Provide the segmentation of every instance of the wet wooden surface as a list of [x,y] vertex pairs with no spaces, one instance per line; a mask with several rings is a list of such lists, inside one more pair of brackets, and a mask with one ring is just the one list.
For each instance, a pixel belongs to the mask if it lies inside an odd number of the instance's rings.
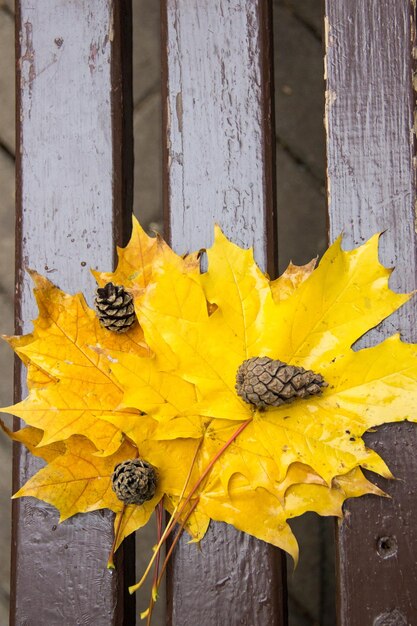
[[[414,134],[413,130],[416,95],[412,83],[414,67],[415,25],[414,3],[408,1],[370,0],[358,2],[328,0],[326,4],[327,138],[329,213],[331,241],[344,229],[346,247],[359,244],[377,231],[382,231],[380,259],[387,266],[396,266],[390,286],[399,291],[411,291],[417,287],[415,209],[416,195]],[[367,444],[380,452],[397,478],[395,482],[377,481],[393,498],[383,499],[370,496],[348,504],[344,521],[339,528],[339,622],[341,626],[376,626],[417,624],[417,606],[415,599],[417,572],[417,501],[414,493],[417,476],[417,427],[413,423],[385,426],[367,437]],[[404,340],[417,341],[417,308],[415,299],[360,342],[361,346],[370,345],[399,330]]]
[[[17,63],[18,67],[17,110],[17,290],[16,331],[29,332],[36,313],[30,282],[23,268],[30,267],[48,276],[63,289],[73,293],[81,289],[92,297],[94,286],[89,267],[108,267],[112,263],[115,235],[121,240],[125,234],[125,219],[131,208],[131,148],[125,140],[129,124],[130,76],[122,73],[124,54],[129,52],[129,31],[121,33],[123,18],[129,16],[128,2],[114,3],[110,0],[84,0],[75,4],[62,0],[20,0],[17,4]],[[113,514],[102,511],[74,518],[59,526],[57,510],[32,498],[14,501],[11,615],[11,624],[82,624],[119,625],[133,621],[122,599],[125,583],[120,552],[115,573],[105,568],[112,541]],[[14,491],[39,468],[39,462],[22,448],[16,448],[14,460]],[[24,374],[18,366],[16,382],[16,398],[24,394]]]
[[[248,3],[242,0],[194,0],[185,4],[176,0],[166,0],[163,4],[163,92],[165,132],[164,170],[167,231],[175,250],[180,253],[210,245],[213,237],[213,224],[217,221],[232,240],[243,246],[254,245],[257,262],[273,271],[276,230],[273,223],[274,191],[272,150],[271,55],[271,24],[267,3],[260,0]],[[168,623],[172,626],[239,624],[280,625],[285,623],[282,558],[279,551],[224,524],[214,523],[197,551],[184,536],[172,560],[167,584],[168,606]]]

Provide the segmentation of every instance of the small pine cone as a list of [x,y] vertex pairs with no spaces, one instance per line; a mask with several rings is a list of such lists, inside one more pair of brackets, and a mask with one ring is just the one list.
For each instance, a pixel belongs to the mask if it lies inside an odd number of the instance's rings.
[[305,398],[309,396],[319,394],[327,384],[321,375],[303,368],[286,364],[278,360],[274,360],[268,357],[254,357],[244,361],[238,369],[236,380],[236,389],[238,394],[246,402],[253,405],[259,409],[264,409],[270,406],[279,406],[299,398]]
[[143,504],[144,502],[152,499],[156,491],[157,475],[154,467],[146,461],[142,459],[134,459],[122,462],[115,466],[111,479],[112,483],[112,488],[119,500],[127,504]]
[[95,305],[100,323],[106,328],[114,332],[126,332],[135,322],[136,318],[134,309],[133,296],[126,291],[123,286],[114,285],[113,283],[108,283],[102,288],[98,288],[96,291]]

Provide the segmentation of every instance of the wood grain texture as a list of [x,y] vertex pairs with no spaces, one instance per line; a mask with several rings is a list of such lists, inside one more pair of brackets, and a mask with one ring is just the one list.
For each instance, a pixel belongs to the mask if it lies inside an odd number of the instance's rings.
[[165,106],[167,188],[165,203],[170,205],[169,230],[174,246],[184,253],[190,246],[197,249],[211,244],[213,236],[213,221],[218,220],[227,234],[239,245],[254,245],[256,259],[265,267],[268,254],[274,254],[274,245],[267,246],[266,230],[273,239],[274,208],[272,196],[271,102],[267,95],[271,82],[269,61],[271,52],[268,2],[233,0],[229,2],[222,0],[183,3],[175,0],[167,0],[163,15],[165,30],[163,49],[163,62],[167,75]]
[[[326,115],[330,236],[332,241],[343,229],[347,248],[360,244],[376,231],[385,231],[381,239],[380,260],[387,266],[396,266],[391,281],[391,287],[402,292],[416,289],[416,240],[415,211],[416,195],[414,162],[415,150],[413,131],[415,100],[412,84],[415,37],[414,3],[407,0],[363,0],[355,2],[326,0],[326,68],[327,76]],[[339,529],[339,623],[343,626],[353,626],[394,624],[398,626],[417,623],[417,605],[414,600],[417,575],[417,502],[415,496],[417,473],[417,428],[413,423],[384,427],[367,436],[367,444],[380,452],[398,479],[388,484],[382,480],[378,481],[393,499],[366,497],[348,504],[344,520]],[[417,306],[414,300],[360,342],[361,346],[369,345],[399,330],[405,340],[416,341]]]
[[[179,0],[166,0],[163,4],[163,89],[165,140],[164,157],[166,224],[174,249],[180,253],[211,245],[214,225],[217,221],[231,239],[242,246],[254,245],[255,255],[260,265],[273,271],[275,245],[272,139],[271,72],[271,20],[269,3],[259,0],[190,0],[185,3]],[[199,550],[187,544],[187,538],[183,537],[172,559],[168,580],[168,623],[173,626],[276,625],[285,623],[285,604],[283,588],[283,564],[279,551],[224,524],[212,524]]]
[[[63,289],[72,293],[82,289],[91,303],[94,287],[89,267],[111,268],[113,262],[114,238],[126,234],[126,217],[131,209],[131,148],[127,143],[130,108],[129,72],[122,78],[122,71],[129,46],[129,31],[121,33],[124,21],[129,19],[130,9],[128,1],[86,0],[71,3],[66,0],[20,0],[17,4],[17,117],[19,121],[17,140],[17,291],[16,332],[29,332],[36,309],[25,267],[30,267],[46,275]],[[97,624],[105,626],[132,622],[131,607],[124,608],[123,591],[126,585],[120,552],[116,573],[105,568],[112,541],[112,515],[106,511],[80,515],[58,526],[58,512],[51,507],[31,498],[14,501],[11,620],[12,625]],[[40,463],[24,450],[16,447],[14,463],[14,491],[40,467]],[[18,366],[16,380],[16,400],[25,394],[24,374]]]

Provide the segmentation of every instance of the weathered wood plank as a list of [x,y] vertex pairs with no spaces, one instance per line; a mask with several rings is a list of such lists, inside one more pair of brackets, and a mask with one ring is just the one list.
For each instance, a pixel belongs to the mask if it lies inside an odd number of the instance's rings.
[[3,150],[11,156],[15,154],[15,118],[14,95],[14,48],[13,44],[14,40],[14,22],[13,15],[3,9],[0,9],[0,40],[2,47],[2,52],[0,56],[0,88],[2,112],[0,119],[0,144]]
[[[361,243],[375,231],[385,231],[381,239],[381,261],[388,266],[396,265],[391,284],[395,290],[408,291],[416,289],[415,170],[414,119],[415,97],[412,86],[415,37],[414,3],[407,0],[362,0],[354,3],[344,0],[326,0],[327,142],[330,236],[332,240],[344,229],[346,246]],[[389,484],[378,481],[391,495],[392,499],[369,497],[348,503],[345,519],[339,528],[339,619],[341,626],[353,626],[395,624],[399,626],[417,623],[417,606],[414,600],[417,575],[417,502],[415,496],[417,473],[417,427],[411,423],[384,427],[367,437],[367,444],[381,453],[398,480]],[[360,345],[368,345],[399,329],[405,340],[416,341],[417,306],[414,301],[364,339]]]
[[[31,287],[24,270],[27,265],[48,276],[70,293],[83,289],[90,301],[94,286],[88,267],[109,267],[112,262],[115,238],[121,240],[126,232],[126,218],[131,208],[131,179],[132,163],[129,127],[131,123],[129,57],[130,39],[129,27],[130,7],[128,1],[88,0],[72,3],[62,0],[18,0],[17,5],[17,97],[18,101],[17,212],[17,288],[16,331],[27,332],[36,313]],[[125,608],[122,595],[126,585],[120,553],[115,574],[105,568],[112,541],[112,515],[106,512],[77,516],[59,526],[57,510],[30,498],[14,501],[13,518],[13,570],[11,612],[11,624],[90,624],[111,625],[135,622],[129,607]],[[39,468],[40,463],[24,450],[15,448],[14,490]],[[16,399],[25,393],[24,374],[18,366],[16,380]]]
[[[271,68],[271,20],[269,3],[261,0],[195,0],[185,3],[175,0],[166,0],[163,4],[163,71],[165,144],[164,156],[166,223],[173,247],[180,253],[211,245],[214,221],[220,223],[227,235],[240,245],[254,245],[256,258],[262,267],[274,269],[275,231],[273,220],[274,199],[272,141]],[[282,559],[278,551],[224,524],[212,524],[200,551],[183,539],[175,553],[168,576],[168,623],[177,626],[207,626],[215,624],[285,624]]]

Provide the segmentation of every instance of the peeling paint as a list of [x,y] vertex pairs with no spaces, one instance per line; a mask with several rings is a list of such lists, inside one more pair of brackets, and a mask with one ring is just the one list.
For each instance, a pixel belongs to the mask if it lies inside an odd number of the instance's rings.
[[[36,77],[35,58],[35,53],[33,45],[33,27],[31,22],[27,21],[24,23],[25,33],[25,51],[20,60],[20,66],[23,76],[24,62],[28,63],[27,82],[29,90],[29,99],[32,95],[33,83]],[[29,118],[30,116],[30,108],[29,110]]]
[[88,63],[90,70],[90,72],[92,75],[96,68],[96,63],[97,55],[99,50],[99,46],[97,42],[92,42],[90,45],[90,51],[88,59]]
[[328,212],[330,212],[331,198],[331,181],[328,167],[326,167],[326,184],[327,204],[327,208]]
[[[326,87],[325,96],[325,105],[323,123],[325,131],[327,146],[329,145],[329,117],[331,108],[337,97],[336,91]],[[331,40],[330,31],[331,33],[331,27],[328,16],[324,15],[324,41],[325,45],[324,62],[324,80],[328,81],[328,73],[329,51]],[[329,169],[326,165],[326,185],[327,205],[327,209],[330,213],[331,199],[331,182]]]
[[414,228],[416,235],[417,233],[417,198],[414,203]]
[[325,15],[324,18],[324,36],[326,49],[329,45],[329,34],[330,28],[329,19],[327,15]]
[[183,127],[183,108],[182,93],[178,92],[176,96],[176,112],[178,124],[179,131],[182,135]]
[[326,89],[325,96],[326,104],[330,109],[330,107],[335,101],[337,96],[335,91],[330,89],[328,89],[327,91]]
[[329,36],[330,26],[328,16],[324,16],[324,38],[325,44],[324,65],[324,80],[327,80],[328,73],[327,70],[328,50],[329,46]]
[[166,127],[167,147],[168,157],[167,168],[169,172],[172,162],[172,152],[171,131],[171,109],[169,95],[167,98],[166,114],[167,114],[166,123]]
[[[410,139],[413,150],[413,157],[412,161],[414,174],[414,187],[416,186],[417,180],[417,172],[416,167],[417,163],[416,152],[417,140],[416,142],[417,132],[417,102],[416,98],[417,94],[417,73],[415,65],[417,58],[416,33],[416,29],[415,16],[417,0],[411,0],[410,5],[411,9],[410,14],[410,27],[411,49],[411,53],[413,61],[412,76],[411,74],[412,86],[414,92],[413,97],[414,106],[413,113],[413,125],[411,131],[411,137]],[[417,199],[414,200],[414,231],[417,235]]]
[[328,112],[334,103],[336,101],[337,95],[335,91],[336,90],[328,89],[325,92],[325,106],[327,110]]
[[111,2],[111,8],[109,18],[108,36],[108,40],[112,43],[114,39],[114,4],[115,3]]
[[411,0],[412,12],[411,10],[410,17],[410,37],[412,49],[412,55],[413,61],[417,59],[416,33],[416,25],[414,17],[415,12],[416,8],[416,0]]
[[337,97],[336,92],[333,90],[329,89],[325,91],[325,105],[323,122],[326,134],[326,138],[328,138],[329,126],[329,116],[330,110],[335,101]]

